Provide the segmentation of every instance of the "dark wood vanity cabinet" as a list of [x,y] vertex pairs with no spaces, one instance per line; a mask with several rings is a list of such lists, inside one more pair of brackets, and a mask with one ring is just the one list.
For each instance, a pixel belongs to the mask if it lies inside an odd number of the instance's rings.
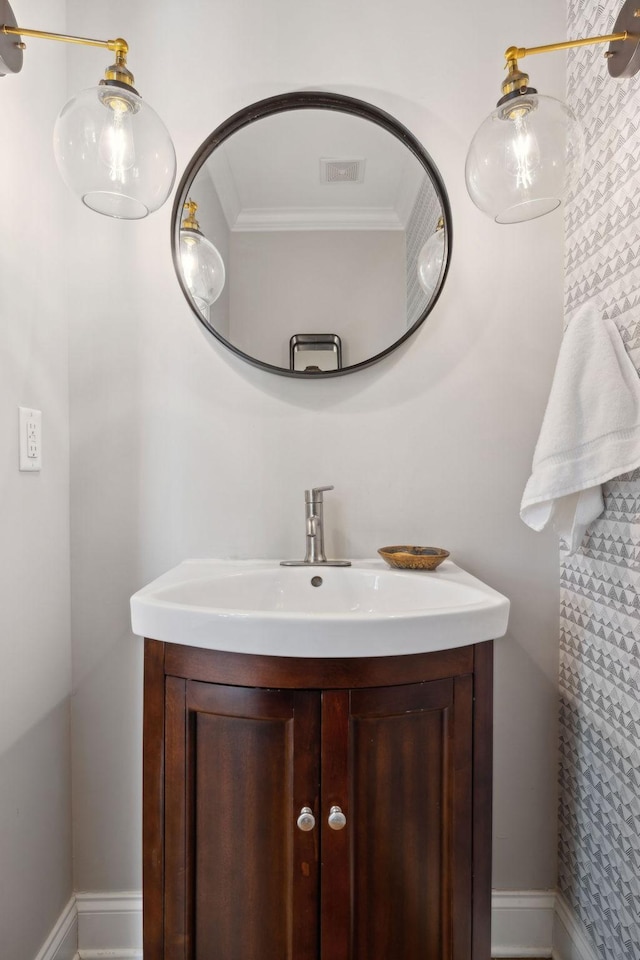
[[[491,725],[492,642],[432,654],[351,660],[311,660],[229,654],[146,640],[145,645],[144,844],[144,960],[490,960]],[[296,823],[304,807],[310,807],[316,826],[304,831]],[[332,808],[339,808],[347,824],[332,830],[328,821]]]

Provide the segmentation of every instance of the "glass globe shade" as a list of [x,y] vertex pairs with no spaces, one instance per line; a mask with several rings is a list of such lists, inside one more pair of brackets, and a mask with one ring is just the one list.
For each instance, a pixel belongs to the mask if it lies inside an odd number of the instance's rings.
[[180,230],[179,250],[183,276],[186,284],[200,311],[206,315],[206,311],[220,296],[225,284],[225,267],[221,256],[216,248],[200,231],[187,228]]
[[166,200],[173,186],[176,170],[175,151],[168,131],[154,110],[132,90],[108,83],[83,91],[67,103],[57,119],[54,130],[54,153],[62,178],[90,209],[107,216],[126,219],[140,219],[159,208]]
[[430,300],[440,279],[444,259],[445,247],[444,228],[439,228],[431,235],[421,249],[418,258],[417,270],[420,286]]
[[467,156],[465,173],[468,192],[476,206],[499,223],[511,223],[538,218],[557,208],[582,169],[584,154],[584,141],[582,131],[574,115],[567,105],[552,97],[526,93],[499,105],[483,123],[474,136]]

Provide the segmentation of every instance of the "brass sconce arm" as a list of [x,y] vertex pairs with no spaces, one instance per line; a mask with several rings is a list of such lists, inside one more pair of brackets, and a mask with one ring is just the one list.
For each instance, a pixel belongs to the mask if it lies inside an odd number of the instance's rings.
[[[518,60],[526,56],[583,46],[600,43],[609,42],[624,41],[631,39],[632,35],[627,31],[623,31],[618,33],[574,40],[570,40],[534,47],[527,48],[511,46],[505,52],[505,59],[507,63],[512,60]],[[640,35],[635,38],[640,39]]]
[[93,39],[61,34],[38,30],[34,30],[15,26],[4,25],[0,28],[3,33],[9,35],[24,36],[61,41],[71,43],[93,46],[113,51],[126,57],[129,48],[127,43],[124,39],[120,38],[113,40],[102,41]]
[[[569,40],[551,44],[528,48],[512,46],[505,51],[505,67],[508,72],[502,84],[502,92],[505,97],[516,93],[524,92],[528,89],[529,75],[519,70],[518,61],[526,56],[606,42],[628,41],[633,38],[637,44],[640,37],[632,35],[627,31],[612,34],[574,40]],[[608,55],[613,56],[613,52]]]
[[[126,68],[126,61],[129,48],[128,43],[122,37],[105,41],[26,28],[5,24],[0,27],[0,32],[5,35],[46,39],[107,49],[115,53],[115,63],[105,70],[105,80],[121,82],[132,88],[134,81],[133,74]],[[16,44],[21,50],[25,47],[24,43],[20,42]]]
[[637,0],[626,0],[614,27],[614,33],[526,48],[513,46],[508,47],[505,53],[507,75],[502,85],[503,96],[511,96],[526,92],[528,88],[529,76],[519,69],[518,61],[526,56],[603,43],[612,44],[605,55],[609,61],[609,74],[615,77],[632,77],[640,67],[640,8]]

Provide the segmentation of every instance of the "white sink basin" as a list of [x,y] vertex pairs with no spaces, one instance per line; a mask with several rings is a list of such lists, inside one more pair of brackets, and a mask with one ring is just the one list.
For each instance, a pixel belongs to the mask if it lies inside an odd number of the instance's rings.
[[500,637],[506,632],[510,601],[448,560],[434,572],[390,570],[382,560],[355,561],[351,567],[281,567],[277,561],[186,560],[136,593],[131,599],[132,630],[135,634],[162,641],[218,650],[295,657],[339,657],[384,656],[442,650]]

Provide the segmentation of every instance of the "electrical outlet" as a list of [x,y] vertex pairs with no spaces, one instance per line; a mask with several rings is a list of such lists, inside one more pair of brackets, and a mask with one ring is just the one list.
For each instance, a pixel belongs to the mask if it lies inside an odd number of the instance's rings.
[[19,407],[19,470],[32,472],[41,470],[41,443],[42,439],[41,428],[41,411],[30,408]]

